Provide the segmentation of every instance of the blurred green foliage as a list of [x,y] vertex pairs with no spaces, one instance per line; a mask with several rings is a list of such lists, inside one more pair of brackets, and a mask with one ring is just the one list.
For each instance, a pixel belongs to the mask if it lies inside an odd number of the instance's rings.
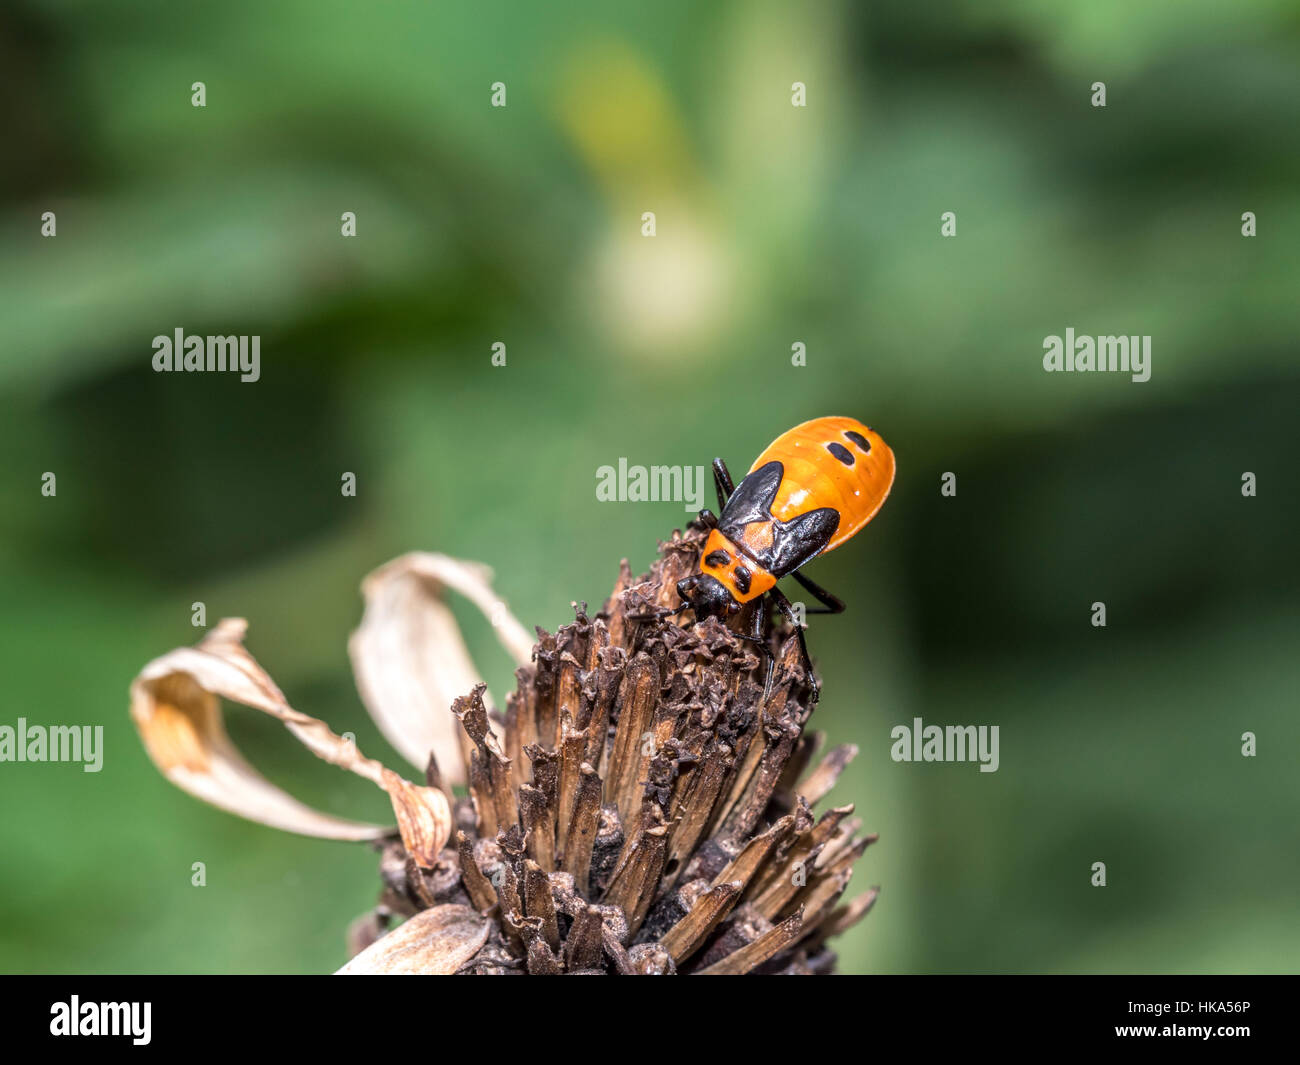
[[[488,562],[519,617],[554,629],[574,600],[603,601],[623,554],[639,569],[684,514],[680,504],[597,504],[594,470],[607,462],[699,464],[720,453],[738,468],[788,425],[825,413],[853,414],[881,429],[900,459],[896,492],[870,530],[810,571],[851,603],[844,618],[815,619],[809,634],[826,679],[818,727],[863,751],[836,791],[880,835],[853,887],[884,886],[876,911],[841,943],[845,971],[1281,971],[1300,958],[1296,505],[1298,18],[1284,0],[1146,5],[1087,3],[550,4],[45,2],[21,0],[0,12],[0,446],[0,652],[7,695],[2,722],[103,723],[106,767],[0,764],[0,969],[7,971],[328,971],[342,962],[344,926],[374,900],[376,859],[364,848],[289,837],[202,806],[166,783],[146,760],[126,714],[126,685],[144,661],[194,638],[189,604],[251,619],[250,646],[292,699],[397,768],[354,694],[345,651],[363,573],[400,552],[423,547]],[[386,818],[383,795],[313,759],[269,719],[231,713],[232,736],[267,775],[307,801],[351,817]],[[151,373],[151,337],[174,329],[262,335],[262,381]],[[1042,373],[1041,339],[1065,330],[1153,335],[1152,381]],[[1000,725],[1001,769],[892,763],[888,730],[917,716],[929,723]],[[498,693],[510,670],[483,623],[466,617],[472,651]],[[507,83],[508,108],[489,109],[489,85]],[[1108,628],[1088,625],[1092,601],[1108,603]],[[939,238],[939,215],[957,212],[958,237]],[[341,471],[358,473],[358,498],[339,495]],[[808,109],[790,107],[791,82],[807,82]],[[1109,887],[1088,886],[1095,860],[1108,862]],[[958,473],[957,498],[938,495],[941,472]],[[338,236],[344,210],[358,214],[357,239]],[[207,863],[208,887],[190,887],[191,862]],[[38,235],[45,210],[57,212],[58,238]],[[58,497],[39,495],[44,470],[58,473]],[[1244,470],[1258,474],[1258,498],[1240,496]],[[1258,237],[1239,235],[1244,210],[1259,217]],[[1259,735],[1258,758],[1238,752],[1246,730]],[[1107,82],[1108,107],[1088,105],[1096,80]],[[508,367],[489,365],[495,340],[508,344]],[[790,366],[792,342],[808,345],[808,367]],[[657,212],[658,236],[639,236],[645,210]],[[207,108],[189,105],[196,80],[207,83]]]

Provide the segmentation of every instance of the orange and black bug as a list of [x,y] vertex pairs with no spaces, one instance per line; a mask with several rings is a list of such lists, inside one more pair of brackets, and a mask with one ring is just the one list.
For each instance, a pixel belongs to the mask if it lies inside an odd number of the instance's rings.
[[[846,604],[797,571],[809,560],[846,542],[873,518],[887,497],[895,476],[895,456],[881,436],[857,420],[845,417],[823,417],[799,425],[778,437],[760,455],[739,485],[735,485],[722,458],[712,462],[721,515],[702,510],[700,517],[711,528],[700,558],[699,572],[680,580],[676,588],[683,604],[674,614],[692,609],[698,622],[711,615],[725,620],[739,613],[743,606],[766,595],[795,627],[815,698],[817,689],[803,631],[788,600],[776,586],[779,577],[792,576],[823,605],[806,613],[830,614],[843,612]],[[747,638],[767,648],[762,632],[766,610],[758,603]],[[769,652],[767,685],[770,689],[774,664]]]

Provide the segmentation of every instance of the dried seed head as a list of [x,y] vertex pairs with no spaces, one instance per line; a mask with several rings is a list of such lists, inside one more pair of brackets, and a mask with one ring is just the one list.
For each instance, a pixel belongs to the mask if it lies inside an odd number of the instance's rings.
[[448,954],[427,958],[427,970],[472,973],[825,973],[835,965],[826,943],[870,910],[876,891],[839,906],[855,862],[875,836],[858,837],[851,805],[813,814],[857,749],[836,747],[806,774],[821,738],[805,729],[814,702],[793,631],[778,628],[769,639],[777,667],[772,692],[764,698],[765,663],[754,645],[738,636],[750,618],[688,622],[644,618],[655,609],[678,606],[676,583],[695,570],[706,531],[693,524],[664,544],[649,573],[634,579],[624,561],[612,596],[594,617],[575,603],[575,620],[554,634],[542,632],[502,716],[488,712],[481,684],[454,700],[470,795],[458,801],[453,818],[461,829],[431,872],[427,853],[396,868],[386,856],[384,903],[396,912],[416,912],[421,923],[388,949],[389,933],[347,965],[345,972],[418,968],[412,957],[449,946]]

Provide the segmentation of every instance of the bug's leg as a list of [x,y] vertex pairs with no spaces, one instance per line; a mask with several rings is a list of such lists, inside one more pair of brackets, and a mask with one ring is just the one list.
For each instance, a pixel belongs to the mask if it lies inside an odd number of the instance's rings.
[[698,515],[697,521],[708,528],[716,528],[718,524],[718,519],[712,510],[705,508],[700,511]]
[[824,605],[822,608],[805,610],[805,614],[838,614],[844,612],[847,605],[840,599],[797,571],[790,575]]
[[740,639],[753,643],[758,647],[767,667],[763,696],[764,702],[770,697],[774,673],[775,659],[763,631],[766,616],[765,599],[761,597],[754,603],[750,623],[750,632],[738,634]]
[[766,598],[761,596],[754,613],[755,620],[754,624],[755,634],[758,638],[766,661],[766,672],[763,697],[764,703],[770,698],[773,684],[775,665],[775,657],[772,652],[768,641],[762,638],[762,630],[766,612]]
[[761,601],[756,602],[749,620],[749,632],[736,633],[740,639],[765,648],[767,642],[764,637],[763,628],[765,617]]
[[712,464],[716,491],[720,510],[724,510],[728,499],[735,489],[731,476],[724,460],[720,457],[714,459]]
[[781,614],[794,626],[799,643],[801,653],[808,681],[811,688],[811,702],[814,706],[820,698],[820,686],[816,679],[806,641],[803,627],[799,622],[790,601],[778,589],[773,588],[769,593]]
[[755,602],[751,620],[751,631],[740,638],[758,645],[761,654],[766,663],[766,674],[763,693],[763,701],[766,702],[770,697],[772,691],[775,663],[775,658],[770,648],[768,640],[764,636],[763,630],[766,617],[765,597],[761,597]]

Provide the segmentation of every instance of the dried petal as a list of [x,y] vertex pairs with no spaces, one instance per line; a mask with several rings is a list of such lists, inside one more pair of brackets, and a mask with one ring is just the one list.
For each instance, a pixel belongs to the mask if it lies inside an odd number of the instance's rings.
[[362,621],[348,644],[360,696],[385,737],[409,762],[423,769],[432,750],[448,785],[465,784],[467,777],[458,735],[459,726],[450,713],[451,702],[481,682],[454,617],[444,601],[445,589],[451,588],[475,604],[491,620],[499,640],[520,665],[530,659],[534,640],[490,588],[491,571],[484,566],[432,553],[412,552],[393,560],[368,575],[361,584],[366,606]]
[[489,934],[489,922],[465,905],[447,904],[421,911],[394,930],[386,934],[338,970],[336,975],[450,975],[468,964],[485,944]]
[[451,816],[447,797],[437,789],[413,785],[373,760],[364,757],[354,743],[333,733],[324,723],[291,707],[277,686],[241,644],[247,625],[243,618],[223,619],[195,648],[179,648],[147,664],[131,685],[131,715],[151,758],[169,780],[200,799],[254,821],[311,836],[352,840],[376,838],[392,832],[390,828],[337,818],[311,809],[269,783],[241,757],[224,730],[219,699],[226,698],[275,716],[317,756],[372,781],[390,795],[406,849],[425,867],[431,867],[450,832]]
[[438,789],[412,784],[390,770],[382,768],[380,785],[389,795],[393,806],[402,840],[416,864],[424,868],[434,868],[440,852],[447,842],[451,831],[452,817],[447,796]]

